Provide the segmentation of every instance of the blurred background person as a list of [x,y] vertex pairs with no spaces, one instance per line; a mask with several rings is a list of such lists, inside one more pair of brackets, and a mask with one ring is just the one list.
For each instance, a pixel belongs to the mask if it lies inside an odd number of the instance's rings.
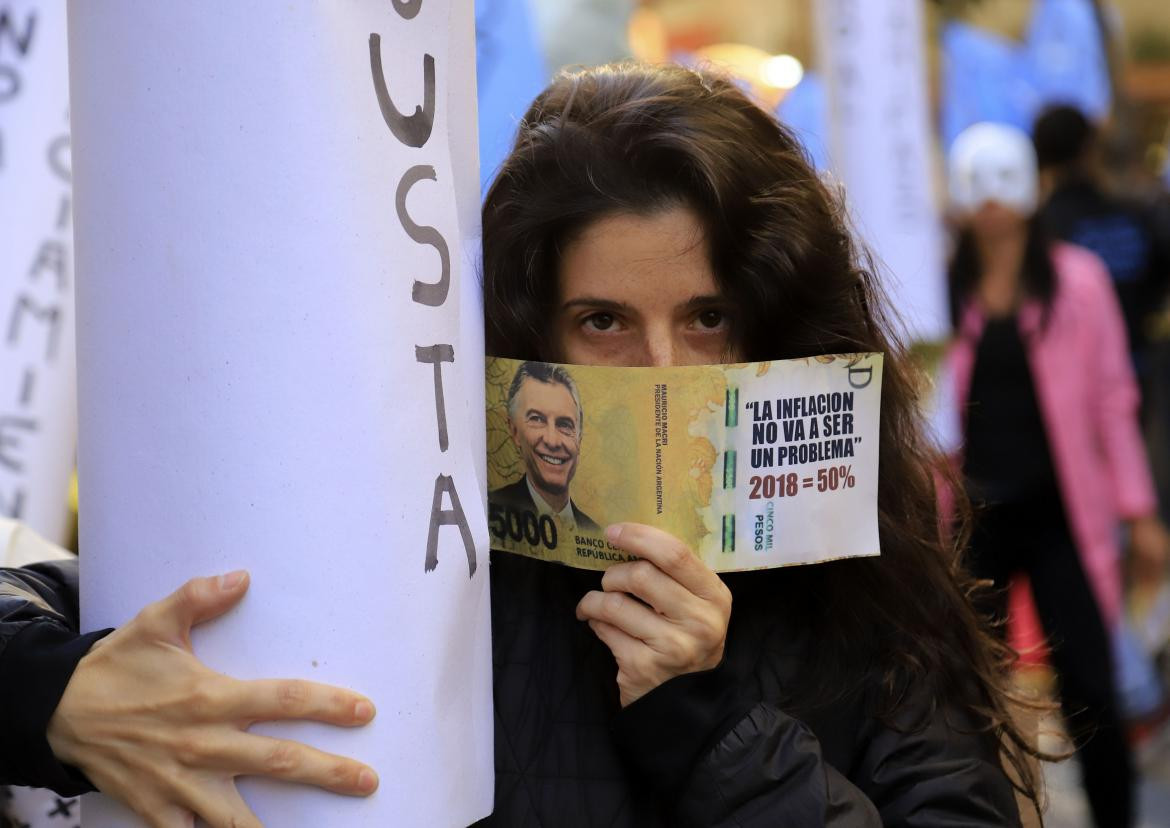
[[1121,307],[1136,372],[1142,381],[1148,376],[1149,356],[1148,321],[1163,303],[1170,272],[1170,258],[1155,227],[1153,214],[1137,202],[1120,199],[1107,192],[1101,155],[1102,150],[1098,129],[1079,108],[1064,104],[1045,110],[1035,122],[1033,136],[1044,199],[1040,212],[1046,230],[1059,239],[1087,248],[1099,256],[1108,270]]
[[1156,502],[1137,420],[1138,393],[1128,355],[1124,324],[1104,266],[1091,251],[1049,241],[1035,212],[1038,192],[1034,150],[1027,134],[1007,125],[977,124],[957,137],[950,155],[951,188],[960,232],[948,273],[957,335],[951,354],[952,377],[963,418],[962,470],[977,511],[967,562],[974,575],[991,581],[994,589],[981,598],[985,610],[1000,621],[1007,616],[1007,588],[1015,574],[1027,574],[1055,670],[1066,728],[1077,746],[1090,807],[1098,826],[1132,826],[1134,772],[1117,702],[1110,640],[1122,600],[1116,529],[1120,520],[1131,524],[1134,553],[1156,566],[1163,566],[1168,535],[1156,515]]

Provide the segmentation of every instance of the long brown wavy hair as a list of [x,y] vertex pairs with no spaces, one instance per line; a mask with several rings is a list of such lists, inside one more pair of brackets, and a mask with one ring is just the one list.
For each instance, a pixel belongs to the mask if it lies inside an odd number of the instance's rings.
[[645,214],[680,205],[695,211],[704,225],[715,274],[730,305],[737,351],[752,361],[871,351],[886,354],[881,403],[878,509],[881,557],[792,569],[786,573],[786,594],[777,603],[795,611],[815,642],[794,699],[826,699],[845,694],[861,675],[876,676],[883,700],[875,714],[892,723],[909,691],[929,688],[935,705],[965,711],[997,744],[1014,785],[1035,803],[1039,800],[1032,742],[1013,722],[1008,648],[985,628],[968,599],[972,584],[959,565],[961,535],[943,532],[936,483],[940,465],[925,437],[919,403],[923,380],[900,340],[870,256],[852,238],[841,199],[820,180],[792,134],[723,77],[704,70],[622,63],[562,74],[537,98],[521,121],[514,149],[498,171],[483,208],[485,316],[488,354],[512,358],[558,360],[549,324],[557,315],[559,262],[563,247],[592,222],[615,213]]

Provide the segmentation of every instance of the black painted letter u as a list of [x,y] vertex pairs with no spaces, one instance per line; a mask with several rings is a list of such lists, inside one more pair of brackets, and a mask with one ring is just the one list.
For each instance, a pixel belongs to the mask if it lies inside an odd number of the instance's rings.
[[429,54],[424,54],[423,63],[424,85],[424,102],[422,106],[416,106],[414,114],[407,116],[398,111],[391,99],[384,75],[381,58],[380,37],[377,33],[372,33],[369,38],[370,60],[374,86],[380,109],[386,124],[399,141],[410,147],[422,147],[430,137],[434,123],[436,103],[436,75],[434,58]]

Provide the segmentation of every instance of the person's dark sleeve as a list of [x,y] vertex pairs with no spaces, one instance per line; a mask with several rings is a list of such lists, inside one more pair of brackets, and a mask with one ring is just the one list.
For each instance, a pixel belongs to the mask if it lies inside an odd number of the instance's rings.
[[901,731],[869,719],[869,732],[857,734],[862,752],[850,780],[824,760],[818,739],[806,725],[769,702],[745,703],[738,694],[732,677],[719,669],[706,673],[677,677],[628,706],[618,717],[615,734],[624,759],[673,811],[678,825],[689,826],[836,828],[945,828],[949,826],[1018,826],[1019,818],[1012,787],[986,737],[954,730],[941,710],[922,727]]
[[80,772],[56,761],[46,738],[47,726],[80,659],[108,630],[79,635],[77,560],[42,563],[14,569],[0,569],[0,784],[51,788],[61,795],[72,796],[95,789]]

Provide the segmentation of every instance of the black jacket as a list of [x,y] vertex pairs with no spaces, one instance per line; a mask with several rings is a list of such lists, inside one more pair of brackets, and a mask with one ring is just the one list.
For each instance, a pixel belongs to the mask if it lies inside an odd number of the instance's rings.
[[[727,575],[735,600],[725,659],[717,670],[673,679],[622,710],[619,705],[614,662],[608,650],[573,613],[581,594],[598,586],[600,575],[506,554],[494,554],[491,569],[495,715],[496,786],[495,811],[481,826],[568,828],[575,826],[793,826],[797,828],[873,826],[1016,826],[1019,822],[1012,789],[998,762],[995,745],[957,711],[942,708],[927,718],[930,700],[922,690],[903,707],[905,721],[890,727],[869,715],[871,697],[862,680],[839,700],[794,719],[778,703],[802,663],[806,645],[797,631],[777,620],[775,587],[782,571]],[[50,785],[65,793],[76,793],[85,780],[54,761],[44,741],[44,728],[78,659],[99,633],[77,638],[75,563],[2,571],[0,590],[0,782]]]
[[1155,211],[1135,202],[1119,200],[1108,195],[1089,179],[1073,178],[1059,184],[1040,211],[1047,231],[1057,238],[1086,248],[1099,255],[1109,272],[1122,310],[1131,349],[1140,354],[1149,344],[1145,329],[1146,317],[1161,309],[1170,277],[1170,252],[1158,225]]

